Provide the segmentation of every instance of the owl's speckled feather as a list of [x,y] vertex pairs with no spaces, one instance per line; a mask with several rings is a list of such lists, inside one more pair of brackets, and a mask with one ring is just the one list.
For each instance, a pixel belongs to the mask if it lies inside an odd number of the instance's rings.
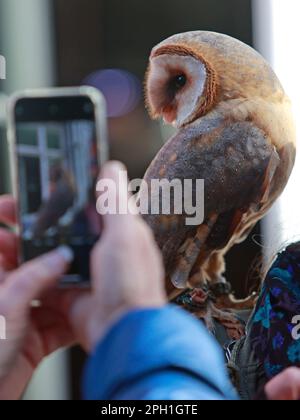
[[[202,227],[185,226],[185,215],[149,215],[144,218],[152,228],[158,244],[162,250],[166,267],[168,291],[172,290],[178,276],[191,286],[195,278],[213,282],[220,278],[224,270],[223,256],[234,244],[242,241],[283,191],[294,166],[296,137],[290,102],[270,65],[253,49],[237,40],[221,34],[200,31],[176,35],[164,41],[153,49],[147,76],[146,87],[147,105],[153,117],[168,116],[178,128],[178,133],[167,142],[159,152],[146,173],[145,179],[150,186],[151,179],[205,179],[205,221],[214,220],[208,234],[204,235],[198,254],[184,261],[183,254],[191,252],[191,240],[202,234]],[[180,74],[194,64],[190,57],[181,65],[181,58],[190,55],[206,66],[206,78],[204,90],[197,95],[193,91],[191,103],[197,103],[185,120],[179,118],[181,108],[186,106],[188,86],[201,86],[200,82],[190,80],[187,73],[187,87],[172,96],[163,97],[168,69],[173,76],[177,69]],[[163,70],[163,79],[159,81],[160,67],[169,56],[174,57]],[[160,62],[154,59],[160,56]],[[142,190],[141,196],[147,192]],[[159,98],[160,91],[163,98]]]

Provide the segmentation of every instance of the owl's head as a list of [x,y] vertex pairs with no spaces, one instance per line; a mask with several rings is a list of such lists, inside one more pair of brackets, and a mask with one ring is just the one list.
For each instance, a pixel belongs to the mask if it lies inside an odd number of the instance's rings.
[[250,98],[261,98],[265,100],[275,95],[279,99],[284,96],[284,92],[280,83],[270,66],[257,52],[247,45],[229,36],[212,32],[202,31],[196,31],[175,35],[163,41],[152,50],[146,78],[146,103],[151,116],[155,118],[162,118],[168,123],[172,124],[176,127],[182,127],[205,115],[215,108],[222,109],[228,105],[234,107],[233,101],[243,101]]
[[215,103],[218,90],[217,76],[214,70],[208,62],[198,53],[193,49],[181,44],[176,44],[172,45],[163,45],[153,50],[150,59],[149,66],[146,77],[146,103],[151,116],[155,119],[159,118],[163,118],[165,122],[173,125],[176,127],[181,127],[206,114]]

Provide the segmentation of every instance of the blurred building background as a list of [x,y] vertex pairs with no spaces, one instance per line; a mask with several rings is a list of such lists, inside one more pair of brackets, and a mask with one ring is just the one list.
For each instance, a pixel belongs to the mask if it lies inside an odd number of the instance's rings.
[[[291,16],[300,17],[293,12],[299,0],[171,0],[144,2],[132,0],[0,0],[0,51],[7,59],[7,79],[0,82],[0,192],[9,191],[4,109],[6,95],[20,89],[47,86],[67,86],[83,84],[91,84],[102,89],[108,99],[111,158],[123,161],[128,166],[130,177],[142,177],[151,160],[170,134],[170,130],[159,123],[150,120],[145,110],[143,100],[143,80],[149,54],[153,46],[163,39],[175,33],[199,29],[221,32],[233,36],[250,45],[255,44],[275,66],[280,67],[281,77],[290,80],[289,68],[286,59],[291,60],[292,53],[283,48],[292,48],[287,42],[294,42],[294,53],[297,54],[296,39],[290,32],[299,30],[296,26],[286,24]],[[29,391],[28,398],[80,398],[80,377],[85,356],[78,350],[54,356],[41,370]],[[263,225],[259,225],[248,240],[234,249],[228,257],[227,275],[231,280],[238,295],[243,297],[253,281],[253,267],[261,258],[263,240],[261,236],[262,229],[268,239],[283,210],[281,206]],[[277,50],[274,35],[278,30],[285,39],[285,44],[280,44],[281,49]],[[294,185],[287,201],[296,195]],[[282,9],[290,11],[284,16]],[[283,239],[278,234],[278,243]]]

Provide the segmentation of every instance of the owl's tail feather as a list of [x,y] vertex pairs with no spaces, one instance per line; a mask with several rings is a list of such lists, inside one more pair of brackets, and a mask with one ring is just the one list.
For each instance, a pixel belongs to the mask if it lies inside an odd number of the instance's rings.
[[205,246],[206,241],[210,234],[218,218],[218,214],[213,214],[202,224],[198,227],[195,236],[186,240],[179,250],[176,259],[175,268],[171,276],[171,281],[175,287],[179,289],[183,289],[189,287],[188,282],[191,272],[198,259],[199,255],[201,251]]

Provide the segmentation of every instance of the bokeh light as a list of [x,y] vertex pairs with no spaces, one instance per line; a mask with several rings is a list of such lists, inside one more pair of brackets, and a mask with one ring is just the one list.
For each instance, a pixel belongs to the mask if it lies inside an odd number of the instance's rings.
[[108,110],[108,117],[114,118],[126,115],[133,111],[137,106],[141,100],[142,96],[142,87],[141,83],[137,77],[127,71],[119,69],[103,69],[95,72],[88,76],[83,82],[84,85],[92,86],[100,90],[106,98]]

